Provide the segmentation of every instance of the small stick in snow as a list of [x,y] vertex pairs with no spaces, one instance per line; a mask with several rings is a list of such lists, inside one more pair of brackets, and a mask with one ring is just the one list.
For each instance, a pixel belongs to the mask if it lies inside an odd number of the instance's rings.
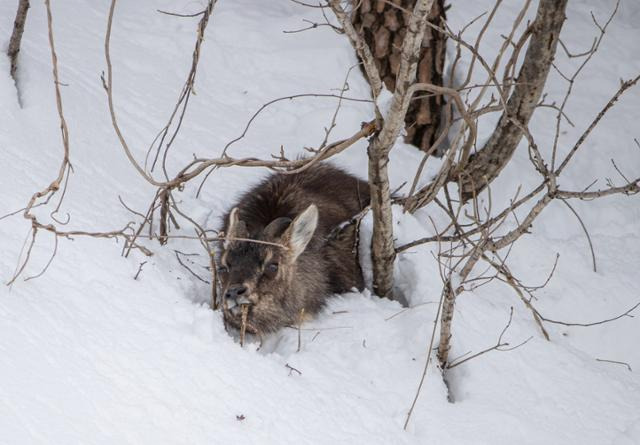
[[243,347],[245,338],[247,322],[247,319],[249,306],[250,305],[245,304],[241,305],[241,320],[240,339],[240,343],[241,347]]
[[143,267],[147,262],[148,261],[144,261],[142,262],[141,262],[137,271],[133,278],[135,280],[137,280],[139,276],[142,271]]
[[632,372],[632,368],[631,367],[628,363],[619,361],[603,359],[596,358],[595,360],[599,362],[613,363],[625,366],[631,372]]
[[298,340],[297,351],[295,352],[300,352],[301,348],[301,326],[304,320],[305,308],[304,310],[304,306],[301,310],[298,323]]
[[289,376],[291,376],[292,372],[295,372],[299,374],[297,375],[302,375],[301,371],[293,367],[287,363],[285,366],[288,370],[289,368]]
[[179,264],[186,269],[189,273],[200,281],[205,283],[207,284],[211,284],[210,281],[209,281],[205,279],[200,276],[195,272],[187,265],[183,262],[180,256],[180,254],[181,254],[185,255],[180,251],[174,250],[176,258]]
[[432,332],[427,351],[425,364],[423,368],[423,372],[412,403],[408,412],[403,428],[406,431],[412,414],[415,407],[425,381],[429,364],[432,359],[431,357],[439,318],[443,303],[445,293],[443,289],[440,299],[437,312],[434,318]]

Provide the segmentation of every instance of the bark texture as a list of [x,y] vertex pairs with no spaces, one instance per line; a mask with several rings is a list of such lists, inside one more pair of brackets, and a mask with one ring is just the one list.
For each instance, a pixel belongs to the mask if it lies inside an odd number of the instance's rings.
[[[408,26],[410,14],[416,4],[416,0],[395,0],[391,2],[379,0],[354,0],[356,6],[351,17],[355,28],[371,50],[377,69],[384,84],[389,91],[395,91],[397,77],[399,73],[402,45]],[[405,140],[426,152],[435,141],[440,123],[441,110],[443,105],[443,96],[437,96],[415,100],[411,102],[404,120],[407,133]],[[418,82],[442,86],[446,39],[444,35],[430,28],[426,28],[418,57],[417,78]],[[444,0],[435,0],[428,15],[428,21],[438,25],[445,19]]]
[[373,280],[374,291],[380,296],[393,298],[393,266],[396,253],[393,243],[393,223],[391,207],[391,196],[387,169],[388,155],[404,125],[404,120],[411,101],[411,85],[415,83],[421,45],[426,29],[426,19],[435,0],[418,0],[408,20],[400,54],[396,85],[390,107],[379,132],[371,141],[368,149],[369,159],[369,180],[373,218],[372,248]]
[[394,279],[393,270],[396,253],[393,238],[393,221],[391,205],[391,193],[389,183],[387,165],[389,161],[387,151],[381,149],[376,138],[370,142],[368,149],[369,160],[368,165],[368,176],[371,198],[371,205],[373,216],[372,250],[373,290],[378,296],[393,299],[393,289]]
[[523,135],[523,128],[527,126],[534,111],[542,95],[545,83],[555,55],[561,29],[566,18],[565,13],[567,0],[540,0],[535,20],[532,24],[530,41],[513,91],[507,102],[506,107],[494,131],[485,146],[478,152],[472,155],[461,175],[461,196],[464,201],[471,199],[495,179],[511,158]]
[[20,49],[21,40],[23,33],[28,10],[30,5],[29,0],[19,0],[14,26],[7,52],[10,60],[10,73],[12,78],[16,81],[17,59]]

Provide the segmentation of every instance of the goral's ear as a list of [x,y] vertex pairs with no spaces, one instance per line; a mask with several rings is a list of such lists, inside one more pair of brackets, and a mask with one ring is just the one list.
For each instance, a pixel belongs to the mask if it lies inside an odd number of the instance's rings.
[[288,247],[291,261],[295,261],[300,254],[304,251],[312,237],[317,227],[318,219],[318,208],[312,204],[295,218],[289,226],[281,238],[283,243]]
[[278,239],[282,235],[286,228],[288,228],[292,221],[291,218],[284,217],[277,218],[267,225],[263,231],[263,236],[265,240],[271,240]]
[[235,238],[247,238],[248,236],[245,222],[239,219],[239,209],[236,207],[232,209],[232,210],[229,216],[229,219],[225,236],[224,249],[228,249],[233,243]]

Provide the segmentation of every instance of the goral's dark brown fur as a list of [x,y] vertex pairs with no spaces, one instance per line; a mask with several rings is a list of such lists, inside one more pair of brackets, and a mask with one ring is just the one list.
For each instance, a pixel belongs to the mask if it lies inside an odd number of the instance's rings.
[[[331,294],[344,292],[354,288],[363,289],[363,281],[355,247],[355,228],[353,224],[344,224],[369,204],[369,189],[367,183],[329,164],[319,164],[297,174],[274,174],[242,196],[234,209],[225,215],[223,231],[231,238],[224,245],[220,261],[220,276],[224,298],[229,296],[229,289],[240,286],[245,289],[243,302],[249,305],[247,331],[261,334],[275,331],[284,326],[298,324],[302,313],[309,315],[316,314]],[[232,308],[223,303],[225,320],[238,329],[241,322],[239,306]],[[296,256],[300,249],[298,241],[305,236],[299,234],[313,225],[313,215],[317,215],[317,225],[306,247]],[[247,238],[283,244],[286,248],[237,240],[233,238]],[[314,204],[318,213],[308,211]],[[226,302],[236,303],[227,297]]]

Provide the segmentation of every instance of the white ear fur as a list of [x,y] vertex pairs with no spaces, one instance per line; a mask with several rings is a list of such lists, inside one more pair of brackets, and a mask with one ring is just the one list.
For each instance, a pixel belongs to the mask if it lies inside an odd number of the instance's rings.
[[288,239],[288,245],[293,262],[304,251],[312,237],[317,227],[318,219],[318,208],[313,204],[312,204],[295,218],[287,230],[286,236]]
[[225,236],[225,240],[223,244],[224,249],[228,249],[232,241],[230,238],[234,238],[237,231],[239,219],[238,214],[238,208],[236,207],[232,209],[232,210],[229,216],[229,222],[226,235]]

